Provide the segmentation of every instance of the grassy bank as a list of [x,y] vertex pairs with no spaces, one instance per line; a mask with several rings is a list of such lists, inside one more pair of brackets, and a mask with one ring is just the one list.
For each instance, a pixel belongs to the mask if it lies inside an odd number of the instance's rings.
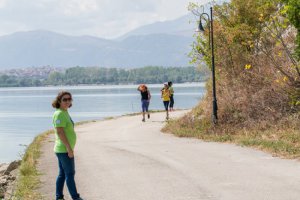
[[[42,144],[45,140],[50,134],[54,134],[54,130],[49,130],[45,132],[38,135],[28,147],[22,159],[21,166],[20,164],[19,170],[19,174],[17,180],[16,187],[13,199],[15,199],[20,200],[18,199],[27,200],[39,200],[43,199],[41,194],[39,194],[37,190],[40,185],[40,177],[41,173],[38,171],[37,167],[38,159],[40,158],[41,154],[41,148]],[[77,126],[92,122],[96,122],[94,121],[83,121],[76,123],[76,127]]]
[[[178,120],[170,121],[163,129],[164,132],[169,132],[179,137],[191,137],[201,139],[205,141],[233,143],[238,145],[251,147],[268,152],[276,156],[287,158],[300,158],[300,131],[298,127],[286,121],[277,123],[272,126],[262,127],[262,123],[249,129],[233,127],[230,124],[226,126],[222,125],[221,127],[217,125],[214,128],[208,118],[202,117],[196,117],[192,111]],[[288,121],[297,123],[299,120],[297,115],[289,117]]]
[[37,169],[37,161],[41,154],[40,148],[42,143],[49,134],[54,134],[53,130],[49,130],[37,136],[33,141],[28,147],[23,157],[19,170],[19,174],[16,185],[15,195],[14,195],[16,199],[28,200],[37,199],[42,199],[42,197],[36,190],[38,187],[40,183],[39,176],[40,174]]

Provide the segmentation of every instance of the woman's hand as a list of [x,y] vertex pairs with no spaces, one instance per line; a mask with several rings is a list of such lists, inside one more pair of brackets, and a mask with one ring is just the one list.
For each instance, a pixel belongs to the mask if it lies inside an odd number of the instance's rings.
[[73,150],[69,150],[71,151],[68,151],[68,156],[69,158],[73,158],[74,157],[74,153]]

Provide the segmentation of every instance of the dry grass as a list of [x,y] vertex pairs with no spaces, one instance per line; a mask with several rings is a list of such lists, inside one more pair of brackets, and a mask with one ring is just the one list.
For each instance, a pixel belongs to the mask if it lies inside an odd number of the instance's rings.
[[163,129],[164,132],[170,132],[179,137],[192,137],[204,140],[205,141],[221,142],[234,143],[243,146],[247,146],[262,150],[271,153],[276,156],[287,158],[300,158],[300,137],[299,122],[299,115],[296,114],[275,123],[270,128],[270,121],[266,130],[266,122],[258,123],[257,125],[250,128],[241,128],[237,126],[226,125],[222,124],[213,126],[209,118],[199,115],[195,115],[195,110],[202,110],[198,107],[183,117],[177,120],[171,121]]
[[39,175],[37,168],[37,160],[40,156],[41,152],[40,151],[41,144],[44,140],[49,134],[53,134],[52,130],[43,133],[35,138],[33,142],[29,145],[24,156],[23,157],[21,165],[19,169],[19,175],[17,180],[16,191],[13,198],[12,199],[32,200],[33,199],[42,199],[42,197],[36,190],[40,184]]

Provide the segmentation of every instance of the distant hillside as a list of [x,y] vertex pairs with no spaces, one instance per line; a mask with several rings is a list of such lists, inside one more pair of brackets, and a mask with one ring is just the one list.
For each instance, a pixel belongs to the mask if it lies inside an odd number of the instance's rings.
[[[169,66],[178,67],[189,66],[189,57],[187,56],[191,50],[191,45],[194,40],[193,37],[197,24],[198,17],[192,14],[188,14],[177,19],[162,22],[158,22],[140,27],[114,40],[110,40],[88,36],[81,36],[77,37],[64,35],[53,32],[40,30],[39,31],[19,32],[13,34],[0,37],[0,70],[5,69],[48,66],[56,67],[93,66],[107,67],[128,68],[132,68],[148,66]],[[210,4],[205,4],[203,11],[209,13]],[[217,0],[215,3],[221,4],[225,0]]]
[[18,68],[25,67],[36,67],[48,65],[58,67],[89,66],[118,67],[124,68],[141,67],[149,65],[164,66],[189,66],[189,59],[187,55],[191,50],[190,46],[193,40],[192,36],[194,32],[192,28],[193,25],[189,23],[187,15],[176,20],[161,22],[143,27],[127,34],[122,37],[124,39],[109,40],[87,36],[81,36],[77,37],[64,35],[53,32],[41,30],[37,31],[19,32],[9,35],[0,37],[0,69]]
[[[176,35],[181,36],[192,37],[194,33],[197,26],[196,22],[199,20],[199,16],[197,16],[191,13],[187,14],[174,20],[170,20],[161,22],[157,22],[139,27],[120,37],[116,40],[121,40],[128,37],[138,35],[142,35],[161,34]],[[202,12],[209,13],[210,13],[210,10],[211,4],[209,3],[203,5],[203,9]],[[213,3],[217,4],[221,4],[230,0],[217,0]]]

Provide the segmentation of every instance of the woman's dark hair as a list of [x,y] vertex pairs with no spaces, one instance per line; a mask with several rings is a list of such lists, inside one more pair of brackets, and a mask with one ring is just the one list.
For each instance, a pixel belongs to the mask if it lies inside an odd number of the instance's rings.
[[[58,108],[56,109],[60,108],[60,104],[63,96],[65,95],[69,95],[71,98],[72,100],[72,96],[70,92],[66,91],[60,91],[53,102],[52,103],[52,107],[54,108]],[[69,107],[73,106],[72,105],[72,103],[71,103]]]
[[170,80],[168,83],[169,88],[170,87],[172,86],[172,82]]

